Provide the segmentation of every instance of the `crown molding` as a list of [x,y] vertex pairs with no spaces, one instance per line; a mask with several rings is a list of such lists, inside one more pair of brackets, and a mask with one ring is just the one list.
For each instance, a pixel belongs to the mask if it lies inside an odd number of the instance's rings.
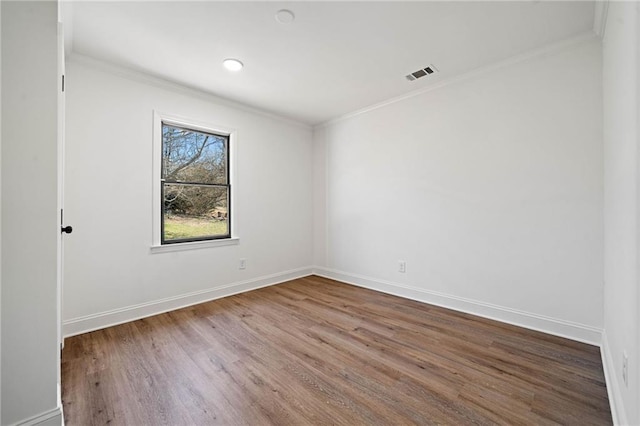
[[345,120],[370,112],[374,110],[424,94],[452,84],[478,77],[497,70],[503,68],[533,59],[552,55],[585,44],[599,40],[599,38],[591,30],[578,36],[548,45],[544,47],[526,52],[495,63],[480,67],[464,73],[446,78],[426,87],[412,91],[403,95],[386,100],[332,119],[314,126],[314,129],[324,128]]
[[288,117],[283,116],[261,109],[228,99],[200,89],[186,85],[137,70],[108,62],[74,52],[66,56],[67,63],[75,63],[141,83],[158,87],[205,100],[218,105],[224,106],[265,117],[296,127],[311,130],[312,126]]

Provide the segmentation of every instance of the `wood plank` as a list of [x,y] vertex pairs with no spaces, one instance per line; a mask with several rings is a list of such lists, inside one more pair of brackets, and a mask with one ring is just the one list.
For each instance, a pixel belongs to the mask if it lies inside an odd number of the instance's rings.
[[67,425],[274,425],[332,424],[339,425],[401,424],[574,424],[589,425],[612,424],[599,349],[585,344],[321,278],[312,276],[66,339],[62,360],[62,395]]

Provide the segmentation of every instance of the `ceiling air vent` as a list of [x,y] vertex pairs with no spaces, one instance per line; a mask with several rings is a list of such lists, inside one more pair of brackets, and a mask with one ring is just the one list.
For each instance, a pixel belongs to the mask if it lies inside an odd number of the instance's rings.
[[410,81],[413,81],[420,78],[434,73],[438,71],[433,65],[430,65],[426,67],[417,71],[413,72],[410,74],[406,75],[406,79]]

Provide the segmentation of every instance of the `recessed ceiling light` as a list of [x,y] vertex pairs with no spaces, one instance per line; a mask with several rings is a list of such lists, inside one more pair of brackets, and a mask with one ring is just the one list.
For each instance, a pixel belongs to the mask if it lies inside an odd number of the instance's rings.
[[282,9],[278,11],[277,11],[275,15],[275,19],[280,23],[284,24],[288,24],[294,21],[295,19],[295,14],[290,10],[286,9]]
[[230,58],[223,60],[223,64],[226,69],[230,71],[238,71],[242,69],[244,64],[240,61],[236,59]]

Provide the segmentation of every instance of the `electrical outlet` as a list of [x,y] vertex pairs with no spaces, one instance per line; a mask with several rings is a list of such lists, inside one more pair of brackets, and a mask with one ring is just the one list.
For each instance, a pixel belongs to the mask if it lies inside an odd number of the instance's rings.
[[626,351],[623,351],[622,373],[622,375],[624,384],[628,387],[628,357]]
[[239,261],[239,269],[246,269],[246,260],[245,258],[241,258]]
[[404,261],[398,261],[398,271],[401,273],[405,273],[406,271],[406,262]]

